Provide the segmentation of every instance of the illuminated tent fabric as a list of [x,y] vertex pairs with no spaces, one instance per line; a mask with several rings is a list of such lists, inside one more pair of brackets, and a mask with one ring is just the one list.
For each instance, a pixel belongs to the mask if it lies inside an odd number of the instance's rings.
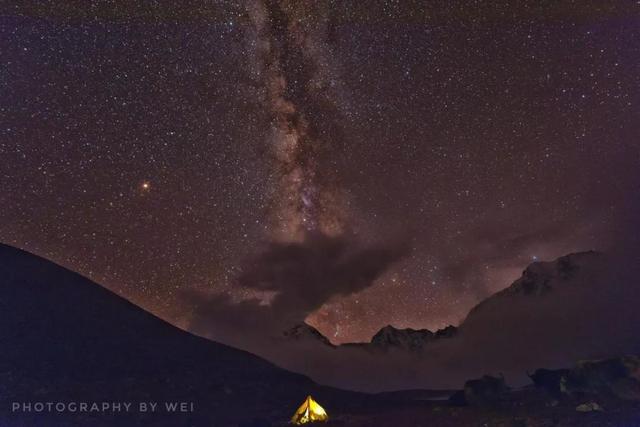
[[325,410],[309,395],[302,404],[297,410],[291,420],[292,423],[298,425],[314,422],[321,421],[328,421],[328,416]]

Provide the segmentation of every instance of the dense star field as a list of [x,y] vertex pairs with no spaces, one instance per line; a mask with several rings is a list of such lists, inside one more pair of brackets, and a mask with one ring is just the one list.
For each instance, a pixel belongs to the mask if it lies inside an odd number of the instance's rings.
[[[233,301],[257,297],[269,300],[279,289],[241,286],[245,263],[270,242],[306,244],[308,236],[345,240],[348,253],[379,255],[375,248],[394,248],[379,272],[366,271],[368,281],[324,294],[311,305],[308,320],[335,342],[366,340],[383,325],[436,328],[458,323],[478,300],[508,285],[531,261],[551,259],[577,250],[615,250],[619,237],[634,231],[628,227],[640,185],[640,5],[636,2],[558,2],[543,7],[539,2],[448,2],[435,8],[436,2],[287,2],[192,2],[156,2],[151,6],[116,6],[104,2],[0,6],[0,240],[39,254],[81,273],[176,324],[187,328],[192,314],[192,294],[227,294]],[[304,294],[306,282],[295,283]]]

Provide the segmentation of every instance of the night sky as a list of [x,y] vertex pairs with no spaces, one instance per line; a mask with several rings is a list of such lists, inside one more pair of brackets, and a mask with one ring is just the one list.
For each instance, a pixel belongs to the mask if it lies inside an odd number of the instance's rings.
[[307,319],[335,342],[366,340],[383,325],[435,328],[458,323],[476,302],[511,283],[529,263],[588,249],[610,250],[625,231],[627,206],[639,197],[640,170],[640,3],[636,2],[500,2],[336,1],[315,3],[282,1],[151,2],[152,6],[115,6],[113,2],[42,2],[41,6],[0,5],[0,241],[29,250],[87,276],[167,320],[187,328],[193,309],[185,293],[226,294],[234,300],[267,296],[238,282],[246,261],[271,242],[305,242],[308,236],[347,237],[363,248],[393,245],[407,248],[370,284],[328,297]]

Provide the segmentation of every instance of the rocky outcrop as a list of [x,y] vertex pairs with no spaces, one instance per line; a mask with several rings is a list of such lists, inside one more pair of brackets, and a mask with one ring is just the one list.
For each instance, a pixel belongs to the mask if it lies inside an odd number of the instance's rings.
[[529,376],[536,386],[544,389],[555,397],[591,395],[604,395],[614,396],[624,400],[640,401],[640,356],[624,356],[622,357],[591,361],[580,361],[573,369],[561,369],[557,370],[539,369]]
[[496,377],[485,374],[482,378],[465,381],[464,389],[456,392],[449,399],[452,404],[459,406],[473,405],[478,406],[491,405],[499,402],[509,393],[509,387],[507,386],[503,377]]
[[409,328],[401,329],[389,325],[384,327],[377,333],[372,338],[370,345],[378,349],[382,349],[387,350],[392,348],[415,352],[421,351],[429,344],[440,339],[451,338],[457,334],[457,328],[453,326],[448,326],[435,332],[425,329],[413,329]]
[[456,336],[458,332],[458,328],[454,327],[456,326],[449,325],[442,329],[437,330],[434,335],[436,339],[449,338]]
[[528,374],[528,375],[536,387],[543,389],[555,398],[561,397],[563,393],[564,382],[571,370],[565,369],[559,369],[553,370],[544,368],[542,369],[538,369],[532,374]]
[[415,330],[410,328],[402,329],[397,329],[390,325],[384,327],[372,337],[371,345],[380,348],[391,348],[389,347],[399,348],[412,351],[417,351],[422,350],[424,346],[435,339],[434,333],[426,329]]
[[551,283],[554,279],[564,281],[571,279],[576,273],[580,269],[580,265],[584,262],[589,262],[590,259],[599,255],[595,252],[590,251],[579,253],[571,254],[559,258],[553,262],[537,262],[532,264],[525,269],[521,278],[517,280],[509,287],[498,294],[510,294],[541,295],[552,290]]

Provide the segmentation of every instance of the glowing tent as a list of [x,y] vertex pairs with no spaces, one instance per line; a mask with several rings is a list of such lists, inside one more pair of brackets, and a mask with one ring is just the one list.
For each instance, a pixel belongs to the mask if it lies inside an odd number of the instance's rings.
[[298,425],[315,422],[328,420],[328,416],[325,410],[309,395],[302,404],[297,410],[291,420],[292,423]]

